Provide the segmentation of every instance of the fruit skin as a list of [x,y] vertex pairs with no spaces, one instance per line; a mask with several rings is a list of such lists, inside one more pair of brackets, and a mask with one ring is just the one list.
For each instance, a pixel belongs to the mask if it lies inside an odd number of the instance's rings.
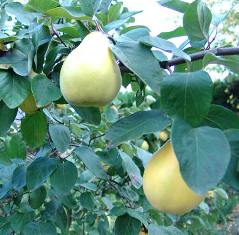
[[166,141],[168,138],[168,133],[165,131],[161,131],[159,137],[162,141]]
[[66,108],[67,107],[66,104],[57,104],[54,106],[58,109],[62,109],[61,110]]
[[141,235],[147,235],[149,233],[147,233],[143,231],[142,231],[138,234]]
[[143,187],[146,197],[152,206],[160,211],[172,214],[181,215],[192,210],[194,208],[204,199],[206,195],[199,195],[192,191],[187,185],[181,175],[178,161],[172,147],[171,143],[167,142],[160,150],[155,153],[149,162],[145,169],[143,177]]
[[31,92],[30,94],[24,101],[20,106],[21,110],[28,114],[31,114],[35,112],[39,109],[36,105],[35,99],[34,98]]
[[146,151],[150,150],[149,149],[149,145],[148,142],[144,140],[141,146],[141,148],[145,150]]
[[63,96],[70,104],[78,106],[97,106],[95,107],[103,106],[111,102],[116,96],[120,88],[122,80],[120,70],[109,47],[107,38],[102,32],[92,32],[85,37],[81,44],[68,55],[65,60],[61,69],[60,76],[60,86]]

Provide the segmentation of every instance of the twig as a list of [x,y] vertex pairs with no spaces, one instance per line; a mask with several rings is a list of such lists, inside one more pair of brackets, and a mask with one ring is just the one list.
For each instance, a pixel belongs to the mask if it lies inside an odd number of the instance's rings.
[[90,146],[92,141],[96,139],[104,136],[105,134],[105,133],[91,138],[89,141],[88,147],[89,146]]
[[[195,53],[189,54],[191,61],[196,61],[202,59],[208,53],[214,54],[216,56],[224,56],[235,55],[239,55],[239,47],[229,47],[225,48],[218,48],[207,50],[202,51]],[[180,58],[171,59],[173,60],[163,61],[159,62],[160,67],[164,69],[169,69],[167,68],[177,65],[184,64],[187,62],[184,58],[178,57]],[[129,68],[128,68],[121,62],[119,62],[119,66],[122,73],[127,72],[131,72]]]
[[51,23],[51,27],[53,32],[53,35],[55,35],[65,47],[68,47],[65,43],[61,38],[59,34],[54,27],[53,23]]

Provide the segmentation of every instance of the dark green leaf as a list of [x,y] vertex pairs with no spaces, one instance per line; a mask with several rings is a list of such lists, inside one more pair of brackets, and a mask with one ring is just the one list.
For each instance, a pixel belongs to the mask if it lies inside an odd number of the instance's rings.
[[37,107],[43,107],[49,104],[53,101],[55,101],[59,99],[62,96],[59,88],[51,81],[45,76],[43,75],[37,75],[31,80],[31,84],[33,95],[36,101]]
[[107,178],[107,175],[103,169],[103,168],[100,162],[100,158],[93,152],[91,148],[84,146],[83,146],[76,148],[75,151],[74,151],[78,158],[83,161],[83,162],[86,166],[95,176],[100,178],[105,179]]
[[127,214],[120,216],[116,219],[114,227],[114,234],[117,235],[138,235],[140,231],[141,226],[141,222],[138,220],[132,217]]
[[36,148],[41,146],[42,145],[43,145],[46,135],[47,131],[47,120],[45,116],[42,112],[36,112],[36,113],[29,115],[26,116],[21,122],[21,132],[26,143],[32,148]]
[[69,49],[64,47],[64,46],[54,43],[56,42],[51,42],[47,51],[46,58],[45,57],[45,62],[43,70],[46,75],[48,75],[52,70],[55,65],[56,60],[60,58],[59,57],[63,55],[67,55],[69,53]]
[[239,129],[239,118],[237,114],[230,110],[222,106],[218,105],[211,105],[211,107],[207,116],[205,117],[204,124],[205,125],[217,128],[224,130],[227,129],[231,129],[236,128],[234,129]]
[[12,159],[17,158],[25,159],[26,155],[26,147],[24,142],[20,134],[15,134],[15,135],[7,139],[6,140],[5,142],[6,152],[8,156],[8,158]]
[[26,167],[23,165],[19,165],[14,171],[12,175],[12,186],[14,190],[20,191],[26,184]]
[[231,129],[225,131],[225,134],[228,140],[231,147],[231,152],[232,156],[226,173],[223,180],[226,183],[238,190],[239,188],[239,173],[238,169],[239,163],[239,130],[237,129]]
[[127,67],[137,75],[144,82],[152,88],[155,92],[159,93],[159,81],[166,75],[164,70],[160,68],[157,59],[153,55],[149,48],[141,44],[138,40],[142,37],[148,35],[148,31],[144,29],[135,29],[121,36],[118,40],[116,44],[112,49],[117,58]]
[[49,132],[52,140],[54,144],[58,151],[63,152],[65,152],[69,146],[69,145],[71,141],[69,128],[65,126],[60,124],[56,124],[56,125],[51,124],[49,127]]
[[63,234],[68,234],[68,218],[65,210],[64,207],[61,206],[57,208],[55,216],[55,224],[61,229]]
[[31,222],[25,226],[22,234],[24,235],[28,235],[32,234],[37,235],[46,235],[44,234],[51,235],[57,235],[56,229],[57,228],[50,223],[48,222]]
[[11,226],[14,230],[17,233],[21,233],[23,229],[26,224],[33,220],[33,218],[34,214],[31,212],[25,213],[21,213],[18,212],[14,213],[14,214],[10,216],[9,220],[11,224]]
[[207,7],[203,1],[195,0],[194,2],[190,4],[185,13],[183,19],[183,26],[190,40],[192,46],[200,48],[204,46],[207,41],[209,37],[209,29],[212,18],[212,16],[211,12],[208,7]]
[[30,85],[27,79],[24,77],[19,76],[13,73],[7,72],[0,70],[0,99],[2,99],[8,107],[12,109],[18,107],[27,97],[30,91]]
[[166,78],[160,83],[161,100],[161,108],[166,111],[170,115],[179,115],[193,125],[200,123],[207,114],[209,110],[212,97],[212,82],[208,74],[202,70],[198,72],[186,73],[177,73],[173,74]]
[[92,194],[93,193],[87,192],[83,193],[80,196],[79,200],[82,207],[88,210],[93,210],[95,206],[95,200]]
[[200,194],[206,193],[210,189],[215,186],[221,180],[225,173],[230,160],[230,146],[223,132],[219,129],[204,126],[196,128],[192,128],[189,124],[184,121],[180,119],[176,119],[173,124],[172,131],[172,139],[173,147],[180,165],[181,172],[183,177],[189,186],[196,192]]
[[79,114],[84,121],[94,125],[99,125],[101,121],[101,114],[99,108],[93,107],[75,107],[75,106],[73,107],[75,111]]
[[112,125],[112,127],[107,130],[106,135],[106,139],[110,141],[111,144],[118,144],[122,142],[137,138],[145,134],[148,134],[162,130],[169,125],[170,121],[170,120],[164,113],[159,110],[152,110],[150,111],[143,111],[137,112],[127,117],[121,119]]
[[103,217],[101,217],[98,223],[98,229],[99,235],[108,235],[109,233],[109,229],[110,231],[109,226],[109,222],[107,217],[105,216]]
[[57,193],[62,194],[68,194],[70,191],[74,186],[78,177],[78,174],[76,166],[71,162],[69,161],[65,161],[63,162],[58,164],[57,168],[56,169],[53,174],[52,174],[50,179],[52,187],[54,188]]
[[29,205],[34,209],[38,209],[44,202],[47,194],[46,190],[44,186],[41,186],[35,190],[31,192],[30,191],[29,198]]
[[58,161],[56,159],[52,159],[47,157],[39,157],[30,164],[27,169],[26,180],[27,186],[29,190],[33,191],[37,189],[39,187],[46,181],[56,168],[57,166]]
[[1,102],[0,100],[0,136],[4,135],[9,129],[11,125],[15,119],[15,118],[17,114],[17,109],[9,109],[2,100]]

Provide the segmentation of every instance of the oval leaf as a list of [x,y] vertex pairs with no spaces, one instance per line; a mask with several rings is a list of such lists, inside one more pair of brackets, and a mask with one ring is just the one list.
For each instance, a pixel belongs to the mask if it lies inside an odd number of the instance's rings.
[[159,110],[153,110],[149,111],[145,111],[137,112],[127,117],[121,119],[112,125],[112,127],[107,130],[105,138],[110,141],[110,143],[114,145],[119,144],[122,142],[137,138],[145,134],[149,134],[155,132],[157,132],[164,129],[169,125],[170,121],[170,119],[166,116],[167,115]]
[[200,127],[196,128],[192,128],[189,124],[184,121],[180,119],[176,119],[173,124],[172,131],[172,139],[173,147],[180,165],[181,173],[183,177],[187,183],[193,190],[199,194],[203,194],[216,185],[221,180],[225,173],[230,160],[230,147],[228,142],[225,136],[222,131],[218,129],[205,126]]
[[64,194],[68,194],[69,192],[74,186],[78,177],[78,174],[76,166],[71,162],[69,161],[65,161],[63,162],[58,164],[57,168],[53,174],[52,174],[50,179],[52,187],[58,192],[56,193]]

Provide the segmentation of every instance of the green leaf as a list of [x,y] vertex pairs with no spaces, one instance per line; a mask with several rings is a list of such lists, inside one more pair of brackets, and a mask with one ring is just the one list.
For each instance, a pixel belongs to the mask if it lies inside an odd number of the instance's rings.
[[123,3],[121,2],[116,2],[115,4],[110,6],[108,14],[108,22],[112,22],[118,19],[119,19],[119,18],[122,13],[123,7]]
[[47,193],[45,187],[43,186],[41,186],[35,190],[31,192],[30,191],[29,198],[29,205],[34,209],[38,209],[44,202],[46,198]]
[[24,235],[34,234],[35,235],[46,235],[44,234],[51,235],[57,235],[56,228],[57,227],[53,226],[50,222],[32,222],[28,224],[24,227],[24,229],[22,233]]
[[227,169],[227,171],[224,177],[223,181],[234,188],[238,190],[239,188],[239,173],[238,169],[239,163],[239,130],[237,129],[229,129],[231,130],[227,130],[224,132],[228,140],[231,147],[231,151],[232,155],[231,160]]
[[141,211],[136,209],[127,208],[127,213],[132,217],[139,220],[141,223],[145,225],[145,227],[148,227],[148,215]]
[[177,27],[176,29],[168,32],[162,32],[157,36],[161,38],[162,38],[166,40],[177,37],[185,36],[186,34],[186,33],[183,27]]
[[20,134],[15,134],[15,135],[7,139],[5,143],[6,151],[7,156],[8,154],[8,158],[12,159],[16,158],[25,159],[26,155],[26,147],[24,142]]
[[69,145],[71,141],[70,133],[69,128],[65,126],[60,124],[56,124],[56,125],[51,124],[49,127],[49,130],[50,136],[54,144],[58,151],[63,152],[65,152],[69,146]]
[[31,11],[35,11],[39,12],[44,13],[49,10],[53,8],[55,8],[59,6],[59,5],[58,1],[54,0],[47,0],[49,1],[41,0],[29,0],[29,1],[25,6],[25,10]]
[[26,167],[24,165],[21,165],[17,166],[13,172],[11,182],[12,186],[14,190],[19,191],[24,187],[25,187],[26,183]]
[[26,224],[33,220],[34,213],[30,212],[26,213],[22,213],[16,212],[17,213],[12,214],[9,219],[9,220],[11,224],[11,226],[16,233],[21,233],[23,229]]
[[111,4],[112,0],[102,0],[99,7],[99,10],[105,13],[107,12]]
[[68,218],[65,210],[63,206],[59,206],[56,211],[55,218],[55,223],[61,230],[63,235],[64,234],[69,234],[68,231],[69,228],[67,227],[69,226],[68,223]]
[[47,52],[45,60],[44,69],[43,67],[43,72],[47,75],[51,72],[55,65],[56,61],[57,60],[63,55],[68,55],[69,53],[69,49],[52,41],[50,44],[48,49]]
[[117,20],[109,23],[103,27],[103,30],[106,32],[108,32],[114,29],[117,29],[124,25],[128,20],[129,19],[119,19],[121,20]]
[[161,108],[171,116],[177,115],[183,118],[193,125],[199,124],[207,114],[209,110],[212,97],[212,92],[213,84],[210,77],[206,72],[202,71],[187,73],[176,73],[169,76],[164,79],[160,84],[160,91],[161,95],[160,100]]
[[[0,42],[4,42],[2,43],[6,42],[13,41],[13,42],[17,40],[17,37],[15,36],[10,36],[6,34],[4,34],[0,32]],[[1,17],[0,20],[1,22]]]
[[99,234],[100,235],[108,235],[110,230],[109,226],[109,222],[107,217],[105,215],[103,218],[102,216],[99,220],[98,225],[98,229],[97,227]]
[[136,29],[130,31],[127,33],[122,35],[118,40],[116,44],[112,48],[113,52],[120,61],[127,67],[136,74],[139,78],[153,89],[157,93],[159,93],[159,82],[166,74],[164,70],[160,68],[157,60],[154,56],[149,48],[141,44],[138,40],[142,37],[148,35],[148,31],[144,29]]
[[149,134],[155,132],[165,129],[170,123],[170,119],[164,113],[159,110],[151,110],[149,111],[143,111],[137,112],[127,117],[121,119],[112,125],[112,127],[107,130],[105,138],[110,141],[110,143],[114,145],[119,144],[122,142],[137,138],[145,134]]
[[29,39],[24,38],[16,41],[13,49],[9,50],[5,55],[0,57],[0,64],[6,64],[10,65],[13,69],[15,73],[20,75],[23,76],[27,76],[30,72],[32,68],[32,62],[34,53],[34,49],[32,43]]
[[12,109],[18,107],[27,97],[30,91],[30,85],[28,81],[25,77],[22,77],[10,72],[6,72],[2,70],[0,70],[0,99],[2,99],[8,107]]
[[32,148],[36,148],[41,146],[42,145],[43,145],[46,135],[47,131],[47,120],[45,115],[41,112],[36,112],[36,113],[29,115],[26,116],[21,122],[21,132],[26,143]]
[[225,173],[230,160],[231,153],[230,150],[230,146],[223,132],[219,129],[204,126],[196,128],[193,128],[187,123],[181,119],[176,119],[173,124],[172,131],[172,141],[174,150],[180,165],[181,174],[187,183],[193,190],[199,194],[203,194],[216,185],[223,177]]
[[80,4],[80,6],[82,10],[85,14],[89,16],[93,16],[98,8],[99,7],[99,3],[102,1],[98,0],[79,0]]
[[52,174],[50,179],[52,187],[53,187],[55,191],[59,194],[68,194],[70,191],[74,186],[78,177],[78,174],[76,166],[71,162],[69,161],[66,161],[59,163],[56,169],[53,174]]
[[93,194],[89,192],[84,192],[86,193],[82,193],[80,196],[79,200],[82,207],[88,210],[93,211],[95,207],[95,200]]
[[173,226],[167,226],[169,227],[156,225],[154,224],[150,224],[148,228],[148,231],[149,235],[160,235],[158,234],[163,235],[184,235],[184,233],[177,228]]
[[18,2],[11,2],[7,4],[5,8],[8,14],[13,15],[15,16],[17,20],[23,24],[28,25],[30,25],[34,19],[37,15],[34,13],[27,13],[27,15],[25,10],[24,12],[24,8],[22,4]]
[[124,166],[128,175],[129,176],[133,186],[137,189],[138,189],[142,186],[143,180],[142,176],[141,175],[140,171],[138,167],[134,162],[130,156],[123,152],[120,152],[120,155],[123,161]]
[[205,117],[204,121],[204,125],[205,125],[217,128],[224,130],[229,129],[239,129],[239,119],[238,115],[234,112],[222,106],[218,105],[211,105],[208,115]]
[[181,57],[188,61],[191,61],[191,57],[181,50],[176,47],[173,43],[164,39],[157,37],[147,36],[140,38],[140,42],[147,46],[154,47],[158,48],[167,52],[169,52],[174,53],[172,54],[178,57]]
[[101,121],[101,114],[99,108],[93,107],[79,107],[73,106],[73,107],[77,114],[79,114],[83,120],[84,121],[91,124],[95,125],[99,125]]
[[209,29],[212,18],[212,16],[211,12],[207,6],[206,7],[205,3],[199,0],[195,0],[194,2],[190,4],[185,13],[183,19],[183,26],[188,36],[192,46],[198,48],[196,47],[200,48],[204,46],[207,41],[209,37]]
[[144,150],[143,149],[136,146],[135,145],[137,153],[136,157],[140,159],[143,164],[143,165],[145,168],[151,158],[152,156],[153,155],[149,152]]
[[107,179],[107,175],[103,169],[103,168],[100,162],[100,158],[93,152],[91,148],[84,146],[80,146],[74,150],[75,153],[78,158],[83,161],[83,162],[86,166],[95,176],[103,179]]
[[62,96],[59,88],[45,76],[43,75],[37,75],[31,80],[31,84],[33,95],[36,101],[37,107],[43,107],[49,104],[53,101],[55,101],[59,99]]
[[114,227],[114,234],[117,235],[137,235],[140,233],[141,223],[139,220],[132,217],[127,214],[120,216],[116,219]]
[[17,114],[17,108],[15,109],[9,109],[2,100],[1,102],[0,100],[0,136],[4,135],[9,129],[11,125],[15,119],[15,118]]
[[49,42],[51,38],[52,38],[51,33],[49,29],[50,28],[44,25],[39,25],[38,30],[33,32],[32,37],[32,41],[35,48],[37,48]]
[[203,66],[205,67],[210,64],[216,64],[223,65],[230,69],[231,71],[235,73],[239,73],[239,56],[235,55],[236,56],[231,56],[223,57],[215,56],[215,55],[211,53],[208,53],[204,56],[203,61]]
[[159,4],[163,6],[179,12],[182,13],[184,13],[187,9],[189,7],[189,3],[185,2],[186,1],[176,0],[161,0],[157,2],[159,3]]
[[26,181],[28,189],[32,191],[36,190],[38,188],[43,185],[43,184],[49,177],[53,172],[56,169],[58,161],[55,159],[50,158],[46,157],[39,157],[30,164],[27,168]]
[[63,17],[67,19],[72,19],[85,20],[89,19],[82,11],[80,7],[58,7],[49,10],[45,12],[45,14],[51,16],[53,18],[58,18]]

